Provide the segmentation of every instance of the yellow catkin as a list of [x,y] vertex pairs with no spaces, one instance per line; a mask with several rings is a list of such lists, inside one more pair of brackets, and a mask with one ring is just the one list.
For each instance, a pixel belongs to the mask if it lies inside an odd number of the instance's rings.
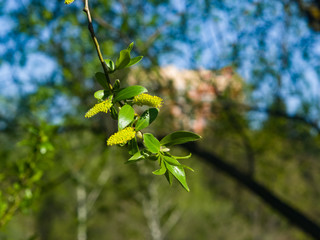
[[69,4],[68,5],[72,3],[73,2],[75,1],[73,0],[65,0],[65,4]]
[[125,129],[121,130],[118,132],[109,137],[109,138],[107,141],[107,145],[110,146],[120,144],[124,144],[126,143],[135,137],[135,131],[133,127],[126,127]]
[[89,118],[97,114],[98,113],[103,112],[107,113],[112,106],[112,98],[110,98],[100,103],[93,105],[95,106],[91,108],[85,115],[86,118]]
[[133,102],[138,105],[141,106],[145,105],[157,108],[160,108],[162,105],[163,99],[159,97],[155,96],[152,96],[144,93],[134,97]]

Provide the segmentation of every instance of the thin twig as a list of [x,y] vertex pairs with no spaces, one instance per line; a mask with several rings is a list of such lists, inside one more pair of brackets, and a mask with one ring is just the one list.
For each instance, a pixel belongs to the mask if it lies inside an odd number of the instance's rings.
[[88,21],[88,28],[89,30],[97,51],[98,56],[104,71],[106,78],[108,82],[108,86],[110,91],[112,91],[112,87],[108,72],[108,68],[103,58],[98,41],[95,35],[94,28],[93,28],[91,15],[89,7],[88,0],[84,0],[84,6],[83,11],[86,13]]
[[8,208],[1,218],[0,221],[0,228],[2,228],[9,220],[19,208],[21,203],[21,198],[18,196],[17,196],[14,201],[14,203],[10,206]]

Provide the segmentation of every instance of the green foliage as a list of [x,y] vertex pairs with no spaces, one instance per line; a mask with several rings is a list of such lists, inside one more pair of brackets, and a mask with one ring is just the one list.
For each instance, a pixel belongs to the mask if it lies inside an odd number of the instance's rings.
[[[144,148],[139,148],[136,137],[132,138],[131,131],[127,129],[133,129],[141,135],[141,130],[149,126],[158,117],[159,108],[162,104],[162,99],[158,97],[145,94],[148,90],[145,87],[137,85],[119,89],[120,85],[120,80],[116,80],[110,93],[108,84],[109,77],[99,72],[95,74],[95,78],[99,84],[105,88],[105,90],[100,90],[94,93],[94,97],[100,101],[106,97],[113,97],[111,111],[112,118],[118,121],[118,132],[111,136],[108,141],[108,145],[112,145],[116,144],[122,146],[128,145],[128,151],[131,156],[127,162],[133,162],[143,160],[157,161],[161,169],[152,172],[156,175],[165,175],[171,185],[172,177],[176,178],[186,191],[190,191],[186,179],[184,168],[191,169],[190,167],[181,164],[177,159],[189,158],[191,155],[184,157],[176,157],[170,154],[170,149],[166,147],[198,140],[202,137],[194,133],[185,131],[177,131],[166,136],[160,141],[150,133],[143,133],[143,142]],[[133,43],[131,43],[128,48],[120,51],[120,55],[116,61],[115,68],[112,60],[108,59],[105,61],[108,67],[110,74],[114,72],[138,63],[142,58],[141,56],[131,59],[130,54],[133,47]],[[140,115],[135,112],[134,105],[150,107]],[[139,101],[133,98],[138,96]],[[116,107],[120,109],[118,113]]]
[[118,122],[118,130],[121,130],[128,126],[134,119],[134,117],[135,113],[133,108],[129,105],[125,105],[120,109],[119,113]]
[[[44,171],[47,167],[48,163],[42,161],[45,159],[51,158],[54,151],[55,150],[50,139],[55,129],[51,126],[43,122],[37,126],[35,125],[27,127],[28,135],[15,146],[16,150],[20,150],[25,149],[27,156],[13,163],[14,166],[13,171],[7,171],[0,174],[1,183],[0,184],[1,191],[0,192],[0,228],[6,224],[13,216],[17,210],[27,210],[35,199],[37,198],[40,187],[41,180],[44,174]],[[10,169],[10,164],[7,168]]]
[[109,90],[107,83],[107,80],[105,74],[101,72],[97,72],[95,75],[95,78],[98,83],[106,90]]
[[[188,176],[188,183],[193,193],[189,195],[177,186],[173,186],[174,191],[168,191],[163,177],[155,177],[148,173],[154,170],[157,161],[145,161],[123,167],[122,162],[128,158],[127,152],[121,147],[105,148],[104,144],[106,124],[108,134],[118,125],[96,119],[86,122],[79,114],[88,103],[88,87],[92,87],[91,77],[99,63],[94,57],[90,36],[83,24],[78,7],[83,3],[77,0],[72,7],[58,11],[63,5],[61,1],[37,1],[31,0],[4,17],[14,22],[16,27],[1,40],[4,47],[1,62],[22,61],[28,58],[30,52],[49,56],[56,64],[57,75],[40,76],[34,90],[45,87],[52,94],[45,100],[32,94],[16,94],[13,100],[1,95],[2,118],[11,122],[4,128],[1,120],[1,171],[0,176],[3,206],[11,204],[6,188],[16,182],[14,176],[18,176],[14,170],[28,156],[32,155],[32,146],[25,146],[23,150],[14,143],[28,135],[20,127],[26,123],[26,118],[39,118],[33,112],[49,113],[62,119],[58,132],[50,138],[59,154],[51,161],[47,157],[42,161],[37,161],[37,168],[43,169],[38,163],[51,163],[50,169],[42,172],[41,183],[46,184],[59,179],[67,172],[65,181],[57,181],[55,186],[41,189],[41,199],[20,205],[24,213],[17,214],[8,226],[1,229],[0,239],[28,239],[35,235],[34,239],[74,239],[77,230],[75,189],[79,183],[84,185],[91,200],[91,190],[101,186],[96,180],[105,163],[110,164],[106,168],[112,170],[111,180],[105,184],[91,212],[87,226],[90,239],[98,239],[105,235],[110,239],[151,239],[144,213],[155,209],[154,218],[162,223],[163,239],[293,239],[297,240],[310,239],[275,213],[255,196],[229,177],[210,167],[201,161],[187,161],[198,173]],[[113,13],[114,6],[119,7],[119,1],[89,1],[95,9],[92,17],[100,37],[104,40],[100,46],[106,56],[116,59],[115,50],[129,39],[135,39],[137,44],[137,54],[146,56],[149,74],[139,79],[130,71],[119,71],[122,87],[126,86],[124,75],[134,76],[135,84],[142,85],[157,95],[163,96],[167,103],[150,129],[160,135],[184,128],[170,115],[171,103],[183,98],[187,99],[187,107],[196,112],[199,106],[182,93],[175,92],[162,78],[155,79],[159,74],[155,65],[161,59],[174,55],[182,59],[186,67],[220,68],[227,62],[240,66],[244,64],[250,85],[243,84],[246,103],[258,106],[263,102],[250,101],[258,95],[268,100],[261,105],[268,108],[273,96],[256,88],[260,84],[283,82],[281,73],[290,74],[295,84],[283,84],[271,87],[272,93],[293,92],[294,98],[302,102],[304,97],[293,91],[297,88],[311,97],[312,93],[301,86],[308,83],[304,74],[315,69],[317,61],[305,61],[309,67],[300,71],[293,60],[301,49],[313,59],[319,54],[312,54],[310,46],[317,46],[315,34],[310,35],[301,15],[297,16],[296,4],[261,2],[257,4],[228,1],[205,2],[206,7],[198,2],[190,2],[190,6],[171,23],[166,14],[158,14],[164,8],[176,14],[175,4],[167,1],[127,1],[122,14]],[[287,201],[304,212],[315,220],[319,218],[319,138],[313,129],[282,117],[270,118],[270,113],[263,111],[263,119],[247,112],[240,106],[234,108],[215,98],[211,109],[209,121],[204,131],[205,143],[200,146],[213,151],[238,169],[249,174],[248,149],[252,146],[255,168],[253,177]],[[231,38],[232,50],[226,39],[217,42],[217,51],[212,56],[205,55],[206,62],[193,58],[196,52],[201,59],[201,51],[208,51],[198,39],[204,37],[191,29],[192,25],[202,28],[202,19],[218,24],[227,20],[217,17],[220,13],[228,15],[226,27],[220,29],[222,38],[228,32],[238,36],[238,42]],[[272,38],[272,48],[279,50],[273,56],[260,54],[268,53],[270,38],[266,34],[278,24],[285,24],[294,36],[288,31],[289,42],[284,38]],[[76,102],[63,101],[64,105],[72,109],[65,117],[61,111],[57,112],[50,99],[69,96]],[[309,108],[295,114],[319,116],[315,99],[310,97]],[[141,144],[138,130],[136,138],[127,143],[132,158]],[[178,147],[170,149],[178,160],[187,153]],[[96,22],[96,18],[105,19],[114,29],[101,30],[104,26]],[[188,55],[182,51],[177,54],[172,51],[187,41]],[[114,105],[110,110],[111,116],[117,120],[119,107]],[[2,1],[0,9],[4,13],[11,1]],[[17,86],[21,80],[18,73],[15,84],[8,79],[8,85]],[[257,59],[253,68],[247,65],[247,59]],[[287,6],[289,15],[283,15],[282,6]],[[41,45],[29,47],[29,43],[35,40]],[[120,87],[117,80],[113,86],[115,93]],[[5,102],[16,112],[6,111]],[[232,111],[238,113],[226,118],[221,118]],[[159,32],[154,41],[147,37]],[[281,64],[281,59],[288,59],[290,64]],[[24,194],[27,188],[14,188]],[[173,180],[164,167],[164,175]],[[49,37],[39,37],[44,30]],[[241,125],[233,127],[238,119]],[[119,22],[124,29],[118,31]],[[169,96],[161,90],[172,92]],[[183,17],[185,24],[178,24]],[[150,192],[155,194],[153,203]],[[166,30],[160,31],[164,23]],[[184,36],[181,31],[182,27],[186,32]],[[159,208],[153,208],[158,201]],[[305,39],[310,43],[306,48]],[[252,45],[257,51],[251,52]],[[249,74],[257,70],[257,75]],[[282,108],[280,114],[287,112]],[[275,15],[269,16],[276,9]],[[264,30],[261,35],[261,25]],[[4,85],[3,92],[7,91]]]
[[117,60],[116,63],[116,70],[119,70],[125,68],[130,62],[130,52],[127,50],[122,50],[120,53],[120,55]]
[[160,143],[152,134],[148,133],[147,133],[143,135],[143,141],[144,145],[148,151],[152,152],[150,153],[158,154],[160,151]]
[[[114,72],[115,70],[119,70],[124,68],[129,67],[137,63],[141,60],[142,60],[143,56],[139,56],[134,58],[131,58],[130,54],[134,44],[133,41],[128,47],[127,49],[121,50],[119,56],[116,61],[115,68],[113,66],[113,62],[111,61],[112,64],[111,65],[110,62],[110,60],[107,64],[109,68],[110,69],[110,73]],[[109,67],[109,65],[110,65],[112,66],[110,67]]]
[[114,101],[120,102],[118,101],[120,101],[129,99],[134,97],[135,96],[139,95],[139,94],[147,92],[148,90],[142,86],[130,86],[125,88],[118,90],[120,91],[115,94]]
[[151,108],[147,110],[142,114],[141,115],[136,122],[135,128],[137,132],[138,131],[147,127],[155,120],[158,115],[159,110],[155,108]]
[[160,141],[161,145],[167,146],[171,146],[179,144],[182,144],[187,142],[199,140],[201,137],[198,135],[194,133],[185,131],[177,131],[166,136]]

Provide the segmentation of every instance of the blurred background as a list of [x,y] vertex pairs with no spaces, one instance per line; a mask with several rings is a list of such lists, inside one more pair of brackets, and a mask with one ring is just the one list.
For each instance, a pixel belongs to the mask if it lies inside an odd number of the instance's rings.
[[190,130],[202,135],[203,139],[195,144],[174,149],[177,155],[193,152],[192,158],[184,161],[196,171],[186,173],[191,192],[187,194],[176,181],[171,188],[163,177],[154,176],[151,172],[158,167],[152,163],[124,164],[130,155],[120,147],[106,147],[106,140],[116,129],[116,122],[106,115],[85,119],[84,114],[96,102],[92,94],[101,88],[93,79],[95,73],[102,70],[87,27],[87,19],[82,11],[83,2],[79,0],[68,6],[63,1],[24,0],[10,1],[0,0],[0,236],[0,240],[101,239],[182,239],[228,239],[285,240],[320,239],[320,136],[320,33],[320,3],[315,0],[258,0],[254,1],[210,0],[155,0],[141,1],[119,0],[89,0],[95,29],[104,57],[116,60],[119,51],[134,41],[133,56],[144,55],[143,60],[136,66],[111,76],[113,80],[119,78],[123,86],[138,84],[146,86],[150,93],[163,97],[165,101],[159,117],[147,130],[159,137],[176,130]]

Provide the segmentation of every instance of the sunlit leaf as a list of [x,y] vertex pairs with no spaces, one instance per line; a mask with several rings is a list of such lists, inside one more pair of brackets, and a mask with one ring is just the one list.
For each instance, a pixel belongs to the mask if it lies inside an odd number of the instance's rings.
[[175,158],[167,156],[163,156],[163,159],[167,162],[172,165],[176,165],[177,166],[181,165]]
[[188,186],[186,181],[186,177],[184,169],[182,166],[175,166],[168,163],[165,163],[166,166],[168,170],[180,183],[184,188],[186,190],[189,192],[190,190]]
[[127,126],[133,121],[135,112],[133,108],[129,105],[125,105],[120,109],[118,117],[118,130],[122,130],[123,129]]
[[146,148],[152,153],[158,153],[160,150],[160,143],[153,135],[149,133],[145,133],[143,136],[144,140],[143,141]]
[[139,150],[138,152],[133,155],[128,161],[129,162],[133,162],[137,161],[142,160],[145,158],[141,153]]
[[160,141],[161,145],[170,146],[176,145],[178,144],[182,144],[187,142],[199,140],[201,137],[201,136],[192,132],[184,131],[177,131],[166,136]]
[[130,62],[130,51],[126,49],[121,51],[120,50],[120,55],[116,61],[116,69],[122,69],[126,67]]
[[114,99],[115,101],[119,101],[127,99],[129,99],[140,94],[148,91],[147,89],[142,86],[136,85],[134,86],[130,86],[126,88],[121,89],[116,95]]
[[131,59],[130,60],[130,61],[128,65],[125,67],[129,67],[141,61],[143,57],[144,56],[137,56],[139,57],[135,57]]
[[106,98],[111,95],[110,91],[104,90],[99,90],[94,93],[94,97],[99,100],[102,100]]
[[138,131],[149,126],[156,118],[158,114],[158,109],[154,108],[149,108],[151,109],[146,110],[140,117],[137,121],[135,125],[136,132],[137,131]]
[[161,163],[161,168],[152,172],[153,174],[157,175],[161,175],[165,174],[167,170],[165,165],[163,161]]
[[132,49],[133,49],[134,43],[134,42],[130,43],[130,44],[127,49],[130,53]]
[[185,156],[174,156],[175,159],[188,159],[192,156],[191,152],[189,155]]
[[186,165],[183,165],[181,164],[182,167],[187,169],[193,172],[195,172],[193,171],[195,170],[190,167]]

